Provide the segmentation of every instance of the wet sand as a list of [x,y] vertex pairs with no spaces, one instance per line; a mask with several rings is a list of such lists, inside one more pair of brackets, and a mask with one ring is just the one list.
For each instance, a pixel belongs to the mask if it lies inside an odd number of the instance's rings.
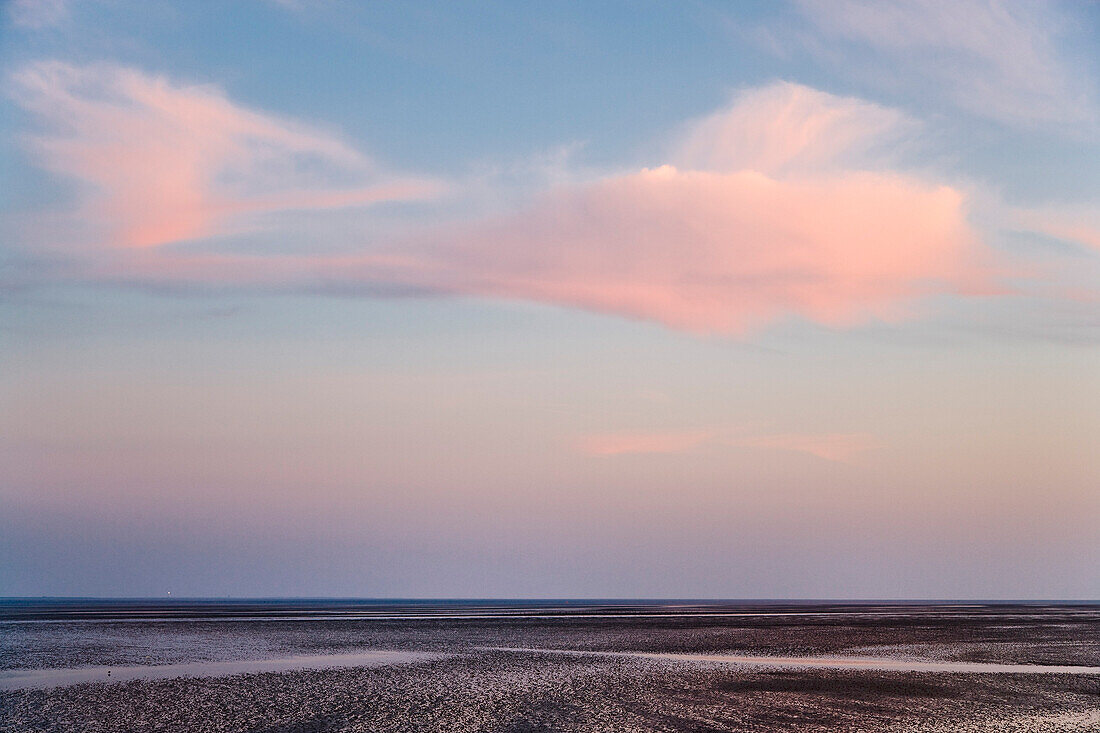
[[1040,665],[934,661],[904,658],[874,657],[794,657],[719,654],[694,654],[594,651],[496,647],[496,651],[591,656],[614,656],[689,664],[718,664],[785,669],[810,669],[814,668],[893,671],[902,672],[924,672],[980,674],[1067,674],[1100,675],[1100,667],[1072,665]]
[[[324,731],[1075,731],[1100,731],[1100,608],[1094,606],[854,605],[544,604],[455,605],[319,608],[317,614],[298,605],[257,608],[92,609],[69,607],[56,612],[23,607],[0,618],[0,731],[251,731],[257,733]],[[111,682],[96,677],[110,667]]]
[[439,658],[444,655],[412,651],[363,650],[346,654],[301,655],[280,658],[186,663],[159,665],[106,666],[67,668],[53,668],[0,671],[0,690],[58,687],[88,682],[111,684],[143,679],[167,679],[183,677],[225,677],[235,675],[268,672],[282,672],[306,669],[312,670],[347,667],[360,668],[421,662]]

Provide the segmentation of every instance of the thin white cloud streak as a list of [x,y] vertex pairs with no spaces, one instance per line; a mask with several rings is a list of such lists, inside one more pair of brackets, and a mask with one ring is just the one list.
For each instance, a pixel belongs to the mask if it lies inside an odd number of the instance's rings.
[[907,86],[924,90],[944,90],[954,104],[970,113],[1004,122],[1027,125],[1088,126],[1093,129],[1098,124],[1096,90],[1085,85],[1079,72],[1060,52],[1059,37],[1067,31],[1068,20],[1059,16],[1054,3],[1020,2],[1009,0],[905,0],[879,3],[873,0],[836,0],[829,2],[796,0],[796,4],[806,18],[826,37],[860,45],[878,58],[854,57],[830,45],[830,53],[860,66],[878,68],[892,87]]
[[[176,85],[171,80],[112,65],[75,66],[55,61],[32,64],[14,75],[14,98],[42,121],[46,130],[31,141],[40,163],[57,174],[89,184],[82,194],[81,223],[107,239],[95,244],[139,248],[216,236],[257,226],[256,215],[286,210],[325,209],[364,205],[387,200],[421,198],[433,194],[438,186],[430,181],[385,179],[367,157],[333,135],[233,104],[217,87]],[[354,186],[337,185],[338,181],[354,181]]]
[[827,461],[843,463],[852,463],[861,454],[875,447],[877,442],[869,435],[862,433],[845,434],[841,433],[809,434],[783,433],[751,436],[732,440],[726,444],[733,446],[771,449],[805,453]]

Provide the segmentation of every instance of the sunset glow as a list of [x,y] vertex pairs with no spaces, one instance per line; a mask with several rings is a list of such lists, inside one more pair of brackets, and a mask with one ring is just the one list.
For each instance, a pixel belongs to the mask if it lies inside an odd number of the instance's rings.
[[875,1],[663,4],[351,3],[323,0],[142,4],[125,0],[17,0],[4,5],[0,43],[0,595],[136,595],[544,597],[1086,598],[1100,594],[1100,172],[1100,6],[1094,3]]

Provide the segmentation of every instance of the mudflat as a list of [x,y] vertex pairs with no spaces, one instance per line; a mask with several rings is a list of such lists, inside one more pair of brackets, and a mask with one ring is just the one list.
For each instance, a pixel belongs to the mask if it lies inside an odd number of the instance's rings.
[[1086,603],[966,604],[583,601],[147,601],[0,600],[0,730],[17,731],[425,731],[1100,731],[1100,606]]

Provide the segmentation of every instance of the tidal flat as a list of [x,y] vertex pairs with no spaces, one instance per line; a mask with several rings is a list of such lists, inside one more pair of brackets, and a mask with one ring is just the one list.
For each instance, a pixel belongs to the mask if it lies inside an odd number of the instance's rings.
[[964,604],[593,601],[114,601],[0,600],[0,731],[170,731],[283,733],[365,731],[1100,731],[1100,606],[1093,604]]

